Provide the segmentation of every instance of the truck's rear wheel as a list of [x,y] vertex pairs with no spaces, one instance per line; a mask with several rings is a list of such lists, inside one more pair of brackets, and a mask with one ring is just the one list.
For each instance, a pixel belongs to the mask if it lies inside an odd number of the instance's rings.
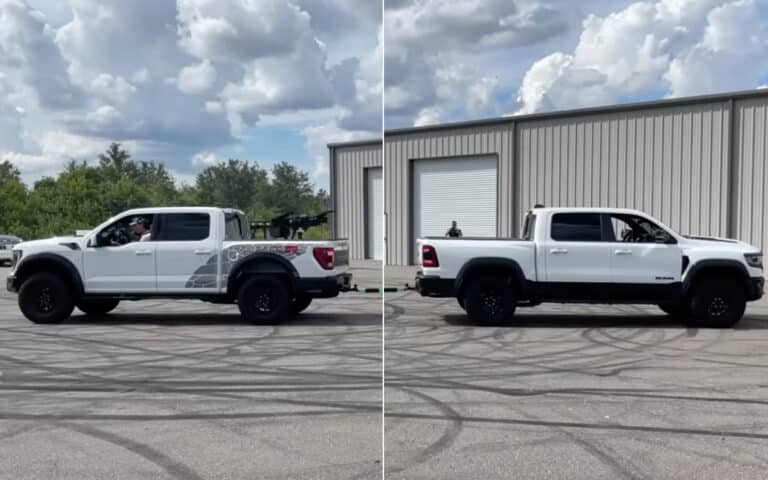
[[293,299],[292,304],[292,308],[295,313],[300,313],[308,308],[312,301],[312,297],[304,295],[298,295]]
[[75,305],[70,287],[59,275],[52,273],[38,273],[29,277],[21,286],[18,297],[18,304],[23,315],[30,321],[43,324],[58,323],[68,318],[71,314]]
[[294,313],[292,307],[291,297],[284,282],[274,277],[262,276],[253,276],[245,281],[238,293],[238,306],[242,316],[249,322],[259,324],[277,322],[291,317]]
[[475,277],[468,286],[464,298],[464,304],[468,317],[474,322],[481,324],[496,324],[508,321],[512,318],[516,307],[516,297],[515,290],[510,284],[509,278],[502,276],[490,276],[488,277]]
[[91,299],[87,300],[82,300],[76,303],[76,307],[83,312],[89,315],[103,315],[108,313],[115,309],[119,305],[119,300],[115,299]]
[[698,283],[694,290],[692,300],[692,317],[698,326],[713,328],[726,328],[731,327],[737,323],[743,315],[746,307],[746,295],[744,290],[738,282],[722,278],[708,278]]

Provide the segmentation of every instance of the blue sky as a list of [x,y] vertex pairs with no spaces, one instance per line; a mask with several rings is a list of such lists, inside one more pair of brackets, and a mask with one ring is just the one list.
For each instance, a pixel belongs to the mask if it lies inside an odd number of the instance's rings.
[[585,0],[577,2],[566,0],[421,0],[417,1],[399,0],[389,3],[385,13],[385,99],[387,128],[601,105],[756,88],[768,82],[768,3],[764,0]]

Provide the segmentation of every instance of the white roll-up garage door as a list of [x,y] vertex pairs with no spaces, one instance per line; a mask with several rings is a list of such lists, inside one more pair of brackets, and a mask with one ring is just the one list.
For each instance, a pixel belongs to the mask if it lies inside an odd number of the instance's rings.
[[495,157],[463,157],[459,159],[440,159],[416,160],[414,166],[414,225],[416,237],[433,236],[443,236],[455,219],[464,236],[493,237],[497,236],[497,162]]
[[382,228],[383,222],[383,200],[382,196],[383,192],[382,168],[368,168],[367,170],[367,225],[366,229],[367,235],[367,257],[379,260],[383,259],[383,232]]

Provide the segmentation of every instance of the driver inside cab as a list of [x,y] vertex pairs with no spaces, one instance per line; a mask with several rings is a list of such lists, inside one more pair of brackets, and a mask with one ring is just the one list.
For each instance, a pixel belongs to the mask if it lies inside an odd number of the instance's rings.
[[151,234],[151,226],[149,222],[146,218],[142,217],[136,217],[130,222],[129,226],[131,227],[134,238],[134,241],[139,241],[141,242],[150,240]]

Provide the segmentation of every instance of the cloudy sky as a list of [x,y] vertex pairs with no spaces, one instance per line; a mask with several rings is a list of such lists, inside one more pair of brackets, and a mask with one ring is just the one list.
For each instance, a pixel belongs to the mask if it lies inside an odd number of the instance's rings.
[[256,161],[267,167],[278,161],[289,161],[312,173],[317,186],[328,188],[327,142],[375,137],[380,133],[382,72],[381,55],[385,52],[384,96],[387,128],[752,88],[768,85],[768,0],[386,0],[382,31],[381,1],[369,0],[0,0],[0,159],[10,159],[20,167],[26,181],[57,173],[69,159],[94,160],[110,141],[122,141],[137,158],[164,162],[181,180],[189,181],[206,165],[229,156]]
[[388,0],[384,18],[386,127],[391,128],[476,118],[590,106],[756,88],[768,84],[768,0],[650,0],[646,1],[602,0]]
[[381,52],[380,39],[381,3],[375,0],[0,0],[0,159],[9,159],[19,166],[26,181],[57,173],[69,159],[93,160],[112,140],[124,143],[137,159],[163,161],[180,179],[189,181],[204,165],[232,156],[255,161],[266,167],[278,161],[289,161],[312,173],[318,186],[327,187],[327,142],[378,136],[381,128]]

